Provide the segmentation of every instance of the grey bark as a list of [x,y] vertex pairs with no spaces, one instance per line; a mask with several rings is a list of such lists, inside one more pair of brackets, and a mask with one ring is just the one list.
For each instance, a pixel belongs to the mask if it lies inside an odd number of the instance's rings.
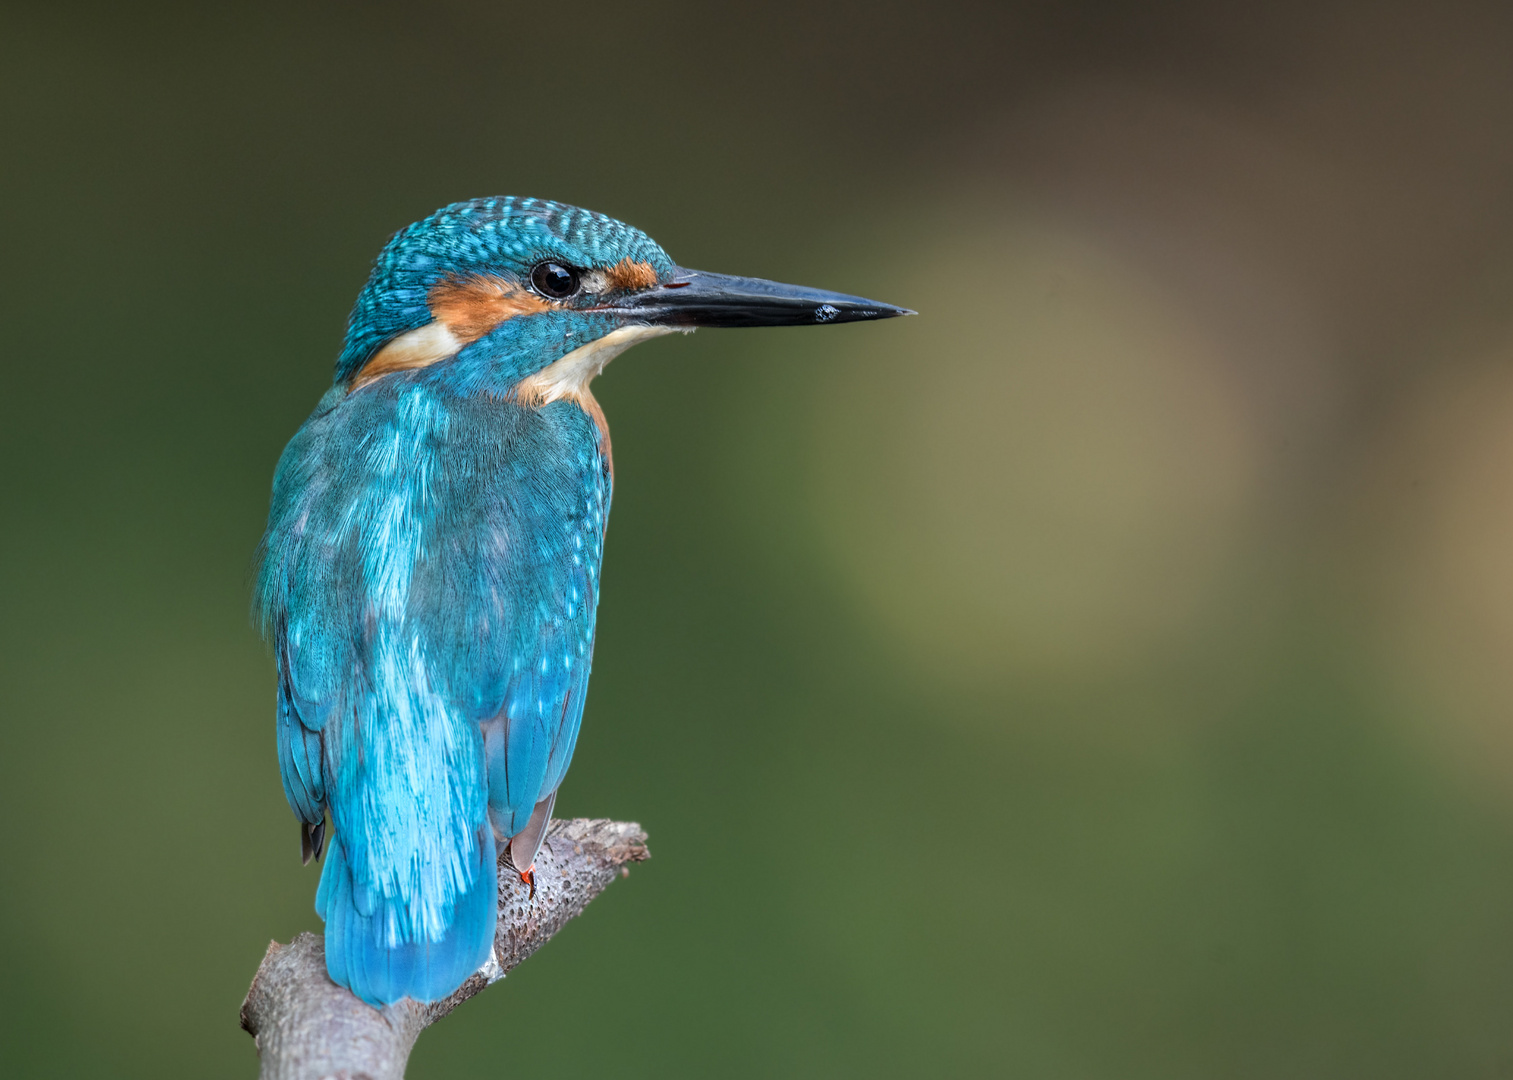
[[412,1048],[421,1031],[500,978],[548,940],[618,876],[628,875],[628,864],[647,859],[646,836],[637,824],[598,820],[553,820],[536,861],[537,890],[533,901],[513,868],[501,860],[499,916],[492,960],[446,1000],[425,1005],[407,999],[379,1010],[372,1008],[327,978],[322,937],[302,932],[288,945],[271,942],[241,1008],[241,1026],[253,1036],[261,1059],[261,1080],[401,1080]]

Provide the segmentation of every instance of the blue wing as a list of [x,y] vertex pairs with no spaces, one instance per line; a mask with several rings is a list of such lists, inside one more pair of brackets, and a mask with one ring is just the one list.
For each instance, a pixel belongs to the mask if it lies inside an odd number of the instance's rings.
[[532,410],[493,399],[452,397],[418,377],[383,380],[345,398],[330,396],[285,450],[277,477],[258,591],[279,666],[278,732],[281,771],[289,803],[308,831],[330,810],[334,831],[316,906],[326,921],[328,968],[334,978],[372,1002],[444,997],[484,961],[494,936],[495,840],[524,833],[539,803],[548,805],[571,760],[589,674],[603,535],[610,497],[609,467],[593,420],[567,401]]
[[305,863],[320,856],[323,848],[325,815],[325,788],[322,767],[323,755],[319,730],[308,727],[301,721],[291,699],[291,688],[283,673],[288,667],[281,650],[279,661],[280,676],[277,699],[276,722],[277,744],[281,777],[287,800],[301,823],[302,858]]

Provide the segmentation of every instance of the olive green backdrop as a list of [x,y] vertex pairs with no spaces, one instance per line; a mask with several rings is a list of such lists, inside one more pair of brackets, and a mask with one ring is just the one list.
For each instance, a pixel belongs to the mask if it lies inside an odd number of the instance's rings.
[[386,235],[447,201],[484,194],[535,194],[586,205],[643,226],[685,265],[837,288],[919,308],[916,320],[822,331],[713,331],[644,345],[616,362],[596,387],[614,428],[617,470],[593,687],[560,813],[640,820],[655,855],[528,964],[421,1039],[412,1076],[1501,1077],[1513,1072],[1513,120],[1513,30],[1504,5],[1161,4],[354,4],[184,8],[11,5],[0,19],[0,812],[0,1072],[7,1076],[253,1076],[256,1058],[236,1011],[266,943],[318,925],[274,759],[272,664],[247,619],[249,573],[276,455],[328,382],[348,308]]

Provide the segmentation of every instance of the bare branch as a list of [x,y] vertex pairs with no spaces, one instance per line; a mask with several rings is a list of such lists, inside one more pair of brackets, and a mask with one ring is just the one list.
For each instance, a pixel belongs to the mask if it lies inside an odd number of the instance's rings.
[[511,970],[554,935],[617,877],[628,874],[628,863],[647,859],[646,837],[637,824],[603,820],[553,820],[536,862],[537,891],[533,901],[511,866],[501,861],[499,919],[492,960],[446,1000],[424,1006],[407,999],[378,1011],[327,978],[322,937],[301,933],[287,946],[271,942],[241,1008],[241,1025],[254,1037],[261,1060],[261,1080],[400,1080],[419,1032]]

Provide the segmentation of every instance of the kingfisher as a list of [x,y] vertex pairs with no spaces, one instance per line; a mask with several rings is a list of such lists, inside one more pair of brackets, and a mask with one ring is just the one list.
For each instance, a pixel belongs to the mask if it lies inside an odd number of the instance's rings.
[[277,666],[276,734],[283,789],[299,823],[303,862],[325,855],[316,898],[329,977],[371,1005],[444,999],[486,962],[494,942],[500,861],[528,882],[580,730],[593,650],[602,554],[614,478],[609,429],[589,384],[613,358],[639,341],[696,328],[832,324],[913,314],[905,309],[835,292],[681,268],[645,233],[610,217],[553,201],[497,196],[452,204],[395,234],[380,253],[350,315],[332,386],[285,448],[277,465],[256,588],[256,606]]

